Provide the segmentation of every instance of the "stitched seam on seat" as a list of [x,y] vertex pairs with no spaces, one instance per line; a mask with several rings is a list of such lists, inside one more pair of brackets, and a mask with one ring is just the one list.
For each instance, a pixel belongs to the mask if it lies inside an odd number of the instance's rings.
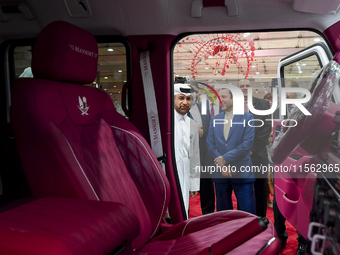
[[[201,216],[196,217],[189,220],[188,221],[185,225],[182,232],[182,236],[184,236],[184,233],[189,223],[191,223],[193,221],[198,219],[202,217],[205,217],[205,215],[201,215]],[[213,213],[216,215],[219,214],[226,212],[224,211],[219,211],[221,212],[217,212]],[[245,212],[243,212],[249,214],[251,213]]]
[[[188,224],[194,220],[198,219],[202,217],[205,217],[205,215],[200,215],[202,216],[199,216],[189,220],[184,227],[182,232],[182,236],[184,236],[184,233],[186,228]],[[216,212],[213,214],[217,214],[222,213],[222,211],[220,212]]]
[[[123,129],[116,126],[112,126],[110,127],[115,128],[125,132],[135,137],[141,144],[142,145],[149,156],[154,164],[161,178],[164,188],[165,193],[163,205],[162,212],[161,216],[162,215],[164,214],[165,203],[166,201],[166,186],[163,178],[159,171],[159,169],[157,165],[149,152],[141,140],[134,134],[128,131]],[[152,235],[149,237],[151,238],[155,235],[158,228],[162,220],[160,216],[159,222],[158,220],[157,226],[154,231]]]
[[75,159],[78,164],[78,165],[80,168],[90,187],[92,190],[98,201],[100,201],[100,200],[95,191],[89,180],[86,175],[77,158],[69,142],[65,136],[64,137],[68,144]]
[[182,236],[184,236],[184,232],[185,232],[187,225],[194,219],[192,219],[188,221],[184,227],[182,232]]

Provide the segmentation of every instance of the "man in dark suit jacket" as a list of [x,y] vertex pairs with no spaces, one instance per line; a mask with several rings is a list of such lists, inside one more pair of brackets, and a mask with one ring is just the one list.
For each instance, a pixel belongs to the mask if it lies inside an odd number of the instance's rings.
[[[254,121],[253,126],[259,126],[255,128],[255,136],[253,145],[251,151],[251,157],[253,166],[268,166],[268,159],[267,146],[269,143],[269,136],[271,132],[271,121],[266,121],[266,119],[271,119],[271,115],[267,115],[263,116],[254,114],[253,113],[254,119],[258,119],[263,121],[263,126],[261,126],[262,122],[260,121]],[[268,190],[267,183],[268,173],[255,173],[255,179],[254,186],[256,202],[256,213],[258,216],[265,217],[267,208],[267,194]],[[269,102],[263,99],[252,97],[253,105],[255,109],[260,110],[266,110],[271,108]],[[247,103],[248,96],[248,92],[247,88],[251,87],[250,81],[246,79],[239,81],[239,87],[242,91],[244,95],[245,103]],[[253,112],[248,110],[248,106],[245,104],[245,111]]]
[[[250,154],[250,150],[253,144],[255,129],[248,125],[248,121],[252,120],[253,116],[245,111],[244,115],[233,115],[233,106],[232,95],[229,89],[222,89],[220,93],[222,104],[222,112],[211,119],[207,139],[206,141],[209,152],[212,157],[216,166],[216,170],[213,174],[213,180],[215,184],[217,203],[217,211],[233,209],[231,196],[234,189],[240,210],[255,214],[255,201],[253,187],[254,173],[249,170],[252,165]],[[227,172],[227,174],[222,174],[217,167]],[[233,173],[229,170],[234,169]],[[248,171],[245,170],[248,166]]]

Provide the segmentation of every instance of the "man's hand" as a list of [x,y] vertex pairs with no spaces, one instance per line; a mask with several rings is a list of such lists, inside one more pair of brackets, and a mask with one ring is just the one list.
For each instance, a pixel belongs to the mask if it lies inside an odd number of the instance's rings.
[[198,128],[199,137],[202,137],[204,132],[203,131],[203,126],[199,127]]
[[192,198],[196,196],[198,193],[198,191],[190,191],[190,197],[192,197]]
[[231,174],[230,167],[228,166],[223,168],[222,169],[222,175],[226,177],[232,177],[232,172]]
[[222,166],[227,166],[226,162],[223,158],[222,156],[217,156],[219,157],[215,158],[214,162],[217,166],[224,167]]

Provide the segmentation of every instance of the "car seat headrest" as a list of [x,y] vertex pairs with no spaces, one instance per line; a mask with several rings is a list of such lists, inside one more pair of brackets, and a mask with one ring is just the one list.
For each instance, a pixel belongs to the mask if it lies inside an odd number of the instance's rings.
[[92,34],[72,24],[62,21],[55,21],[45,27],[39,35],[33,50],[32,65],[32,71],[35,78],[39,78],[57,81],[82,84],[91,83],[95,80],[97,74],[98,52],[98,46],[96,40]]

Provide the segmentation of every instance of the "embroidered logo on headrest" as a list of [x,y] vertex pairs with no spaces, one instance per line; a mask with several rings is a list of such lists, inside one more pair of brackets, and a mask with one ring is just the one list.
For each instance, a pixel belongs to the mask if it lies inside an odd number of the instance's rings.
[[79,100],[79,104],[78,107],[82,113],[81,115],[90,115],[86,112],[89,110],[90,106],[87,106],[87,101],[86,97],[83,97],[82,100],[80,96],[78,96]]
[[73,45],[69,44],[69,46],[72,50],[80,53],[83,54],[87,55],[91,57],[97,58],[98,54],[84,49],[78,47]]

